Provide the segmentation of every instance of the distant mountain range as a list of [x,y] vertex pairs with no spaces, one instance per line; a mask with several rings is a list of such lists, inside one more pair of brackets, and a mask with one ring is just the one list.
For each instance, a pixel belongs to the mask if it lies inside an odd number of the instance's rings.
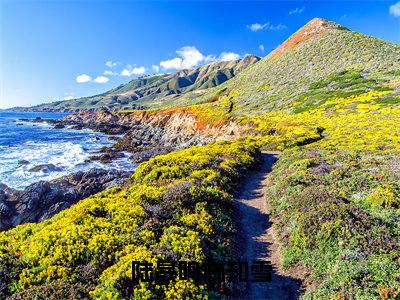
[[186,69],[170,74],[163,74],[151,75],[132,80],[126,84],[123,84],[111,90],[101,94],[93,96],[42,104],[28,108],[24,108],[24,110],[42,111],[68,111],[105,109],[114,110],[123,109],[146,108],[149,101],[153,107],[156,102],[161,102],[167,99],[173,99],[188,92],[195,92],[204,89],[215,87],[232,78],[244,70],[249,66],[259,61],[259,57],[252,55],[248,55],[242,59],[230,61],[218,61],[193,69]]
[[48,103],[29,108],[25,110],[44,111],[69,111],[107,109],[111,110],[164,108],[188,105],[213,101],[224,95],[231,95],[232,114],[241,115],[254,114],[281,109],[299,112],[318,106],[331,97],[342,96],[383,88],[385,84],[398,85],[400,72],[400,45],[352,31],[336,23],[319,18],[314,18],[291,36],[275,50],[262,59],[251,55],[239,60],[226,62],[220,61],[189,70],[182,70],[172,74],[153,75],[133,80],[103,94],[71,100]]

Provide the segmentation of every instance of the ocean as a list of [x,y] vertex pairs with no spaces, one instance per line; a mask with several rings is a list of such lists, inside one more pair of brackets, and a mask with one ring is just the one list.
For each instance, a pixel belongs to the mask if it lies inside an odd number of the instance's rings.
[[[0,111],[0,182],[7,185],[12,188],[22,189],[34,182],[41,180],[51,180],[72,173],[82,170],[87,170],[94,167],[107,169],[112,168],[116,169],[133,170],[134,166],[127,157],[116,160],[109,164],[103,164],[98,161],[87,162],[88,158],[104,146],[109,146],[114,143],[104,134],[88,130],[56,129],[45,123],[37,123],[23,122],[19,120],[23,118],[28,119],[33,119],[37,117],[44,119],[57,119],[66,116],[66,114],[58,113],[41,113]],[[53,170],[49,170],[34,172],[31,169],[38,165],[50,164],[54,165]]]

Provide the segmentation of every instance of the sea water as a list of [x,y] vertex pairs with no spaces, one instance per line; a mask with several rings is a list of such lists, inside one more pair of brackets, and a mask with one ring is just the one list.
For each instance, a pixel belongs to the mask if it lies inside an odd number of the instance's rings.
[[[114,142],[108,138],[107,135],[89,130],[55,129],[50,125],[46,123],[40,123],[24,122],[19,119],[34,119],[38,117],[45,119],[57,119],[66,116],[66,114],[58,113],[41,113],[0,111],[0,182],[16,189],[22,189],[32,183],[41,180],[51,180],[72,173],[82,170],[87,170],[94,167],[106,169],[113,169],[134,170],[134,165],[127,157],[113,161],[111,164],[103,164],[98,161],[88,161],[89,157],[96,154],[103,146],[110,146]],[[53,171],[44,171],[34,172],[30,171],[33,167],[45,164],[52,164],[57,168]]]

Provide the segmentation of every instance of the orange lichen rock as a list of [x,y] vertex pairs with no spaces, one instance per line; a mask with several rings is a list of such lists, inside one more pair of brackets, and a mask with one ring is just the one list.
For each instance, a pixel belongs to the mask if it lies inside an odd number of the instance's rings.
[[276,49],[274,50],[273,55],[274,57],[278,57],[284,53],[292,50],[298,47],[304,43],[317,37],[326,34],[329,30],[342,29],[347,29],[343,27],[336,23],[320,18],[314,18],[290,37]]

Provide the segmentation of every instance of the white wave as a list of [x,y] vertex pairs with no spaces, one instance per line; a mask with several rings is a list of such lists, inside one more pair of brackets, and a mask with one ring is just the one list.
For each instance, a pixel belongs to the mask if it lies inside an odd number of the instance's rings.
[[[95,167],[133,170],[133,165],[127,157],[114,161],[110,164],[105,165],[97,161],[87,162],[90,156],[104,144],[108,145],[112,142],[106,140],[100,141],[95,139],[87,144],[82,140],[74,142],[63,142],[47,143],[30,141],[12,148],[4,149],[6,151],[0,151],[0,182],[14,188],[21,189],[36,181],[43,180],[51,180],[75,172],[82,170],[86,170]],[[32,167],[45,164],[52,164],[61,170],[50,172],[33,172],[29,171]],[[22,165],[17,162],[23,160],[28,161],[28,164]]]

